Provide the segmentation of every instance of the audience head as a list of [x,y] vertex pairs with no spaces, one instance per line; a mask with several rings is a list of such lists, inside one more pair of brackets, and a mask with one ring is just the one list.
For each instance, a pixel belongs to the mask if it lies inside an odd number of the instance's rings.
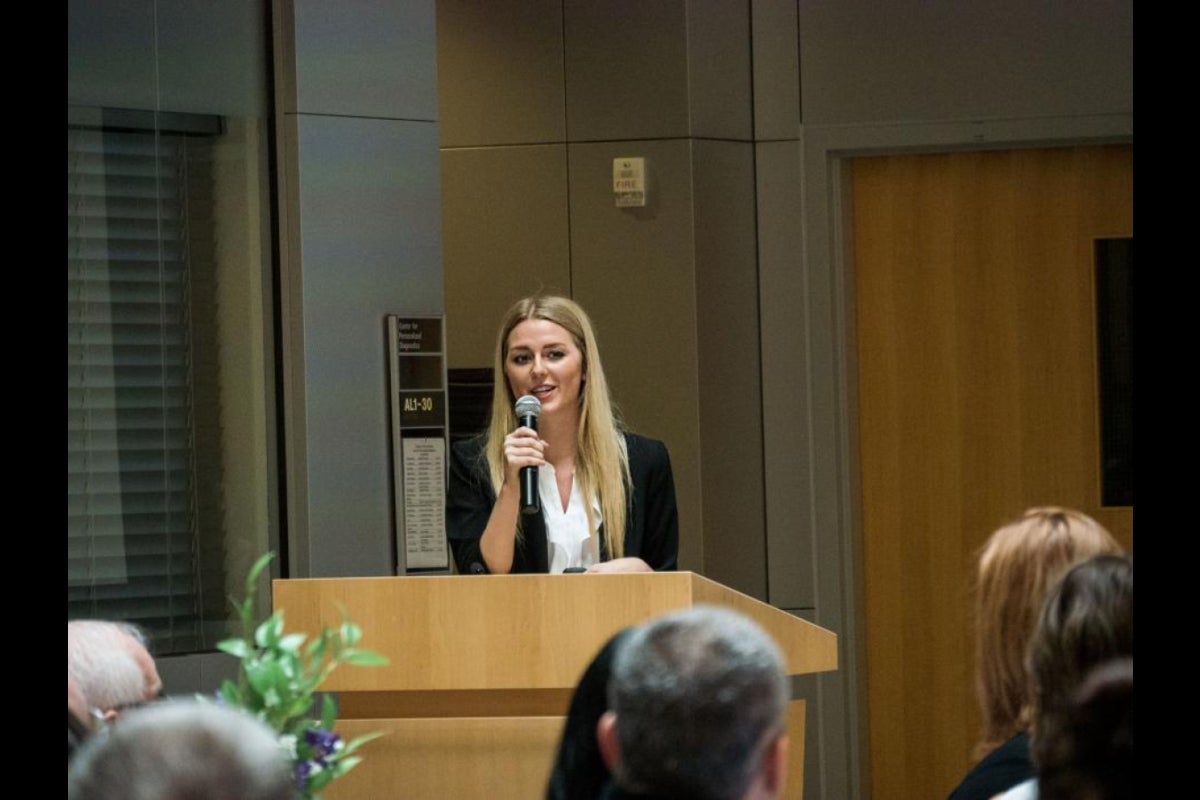
[[238,709],[183,699],[165,701],[131,711],[102,735],[93,737],[78,753],[68,772],[68,800],[279,800],[292,800],[296,795],[287,757],[273,731],[262,721]]
[[977,654],[976,684],[984,719],[983,751],[992,748],[1028,726],[1030,713],[1030,700],[1023,658],[1048,589],[1074,564],[1094,555],[1120,553],[1121,547],[1108,531],[1095,520],[1076,510],[1050,506],[1029,509],[1018,519],[996,530],[986,542],[979,560],[976,596]]
[[661,617],[635,629],[617,652],[609,689],[609,709],[603,716],[597,731],[601,749],[619,785],[629,791],[700,800],[734,800],[751,797],[774,798],[783,789],[786,761],[785,709],[790,693],[782,656],[775,642],[754,622],[733,610],[709,606],[698,606]]
[[91,721],[91,713],[89,704],[78,683],[72,674],[69,669],[68,674],[68,711],[73,714],[82,721],[87,722]]
[[109,718],[123,710],[158,698],[162,691],[162,682],[148,648],[148,641],[142,629],[128,623],[97,620],[68,621],[68,672],[91,707]]
[[68,671],[68,761],[70,761],[76,751],[92,733],[94,729],[94,721],[87,701],[72,675]]
[[628,628],[620,631],[606,642],[586,668],[575,689],[564,725],[555,762],[547,788],[546,800],[595,800],[612,776],[600,752],[597,740],[597,724],[608,707],[608,686],[615,654],[633,630]]
[[1133,779],[1133,658],[1129,657],[1109,660],[1093,668],[1059,713],[1045,714],[1038,720],[1037,749],[1039,797],[1043,800],[1132,800],[1134,796]]
[[1133,570],[1131,560],[1122,556],[1105,555],[1092,558],[1072,568],[1052,590],[1043,608],[1027,654],[1028,668],[1033,699],[1032,756],[1038,768],[1048,758],[1053,763],[1056,733],[1070,716],[1074,693],[1083,685],[1090,670],[1112,659],[1133,656]]

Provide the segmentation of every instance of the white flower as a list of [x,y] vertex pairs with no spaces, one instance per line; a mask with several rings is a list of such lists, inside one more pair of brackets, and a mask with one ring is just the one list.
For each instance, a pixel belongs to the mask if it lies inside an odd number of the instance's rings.
[[287,756],[289,760],[295,760],[297,756],[297,752],[296,748],[297,742],[297,737],[293,734],[285,734],[280,736],[279,741],[281,747]]

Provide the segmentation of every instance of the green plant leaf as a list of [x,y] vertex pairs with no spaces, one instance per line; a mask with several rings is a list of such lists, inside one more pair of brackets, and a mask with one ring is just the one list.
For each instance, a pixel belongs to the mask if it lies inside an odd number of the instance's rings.
[[[362,630],[341,608],[342,622],[336,626],[323,626],[318,634],[310,639],[305,633],[284,633],[284,609],[277,609],[258,625],[254,622],[256,585],[275,554],[268,552],[256,561],[246,580],[245,597],[240,601],[231,599],[241,618],[243,637],[219,641],[217,649],[239,659],[238,681],[224,680],[219,691],[221,702],[245,709],[257,715],[281,735],[295,742],[291,757],[294,767],[317,755],[304,740],[305,731],[318,726],[332,732],[337,714],[336,694],[320,691],[321,685],[333,670],[342,664],[357,666],[378,666],[390,663],[382,654],[356,646],[362,638]],[[326,758],[326,769],[309,776],[308,785],[297,796],[319,800],[319,792],[333,780],[361,762],[361,756],[352,754],[363,744],[384,734],[377,732],[357,737]],[[321,702],[319,722],[311,716],[318,696]]]
[[338,761],[338,775],[339,777],[355,767],[362,762],[363,757],[359,756],[349,756]]
[[339,776],[331,767],[309,777],[308,792],[312,793],[310,796],[315,800],[320,800],[320,795],[315,793],[322,791],[333,779]]
[[356,666],[384,666],[390,664],[389,659],[381,654],[371,650],[347,649],[342,652],[340,661],[344,663]]
[[301,646],[307,637],[305,633],[293,633],[282,637],[277,644],[279,648],[293,654],[299,654]]
[[244,632],[248,635],[252,625],[254,606],[254,601],[258,579],[263,571],[274,557],[273,551],[268,551],[258,558],[252,566],[247,576],[244,588],[244,599],[240,602],[230,598],[237,609]]
[[345,744],[344,748],[341,752],[347,755],[354,752],[360,747],[368,742],[381,737],[385,735],[385,732],[377,731],[358,736]]
[[249,657],[252,652],[251,646],[245,641],[241,639],[229,639],[218,642],[216,646],[218,650],[229,654],[237,658],[242,659]]
[[331,694],[327,693],[323,695],[321,720],[321,726],[327,730],[332,730],[336,721],[337,709],[336,702]]
[[227,705],[238,707],[242,706],[241,698],[236,685],[233,681],[226,679],[222,684],[220,688],[220,696]]
[[277,610],[256,629],[254,638],[256,644],[260,647],[273,647],[277,646],[283,631],[283,610]]
[[314,704],[314,698],[309,694],[304,694],[292,699],[286,706],[282,706],[277,710],[281,719],[285,720],[282,724],[290,728],[295,727],[296,723],[302,723],[298,726],[302,729],[308,726],[308,722],[305,718]]
[[258,558],[252,566],[248,574],[245,585],[245,595],[250,596],[255,594],[258,579],[261,573],[275,556],[274,551],[268,551]]
[[360,627],[349,620],[344,620],[340,628],[340,639],[344,646],[353,646],[361,639],[362,633]]
[[323,659],[327,644],[328,634],[327,630],[323,630],[321,634],[313,639],[305,648],[305,656],[311,661],[319,661]]
[[277,661],[268,657],[246,665],[246,677],[251,687],[265,696],[270,691],[274,691],[278,695],[281,690],[287,692],[287,678]]
[[278,690],[273,686],[268,686],[262,692],[262,699],[265,709],[273,712],[272,717],[286,722],[286,716],[280,716],[277,712],[283,700]]

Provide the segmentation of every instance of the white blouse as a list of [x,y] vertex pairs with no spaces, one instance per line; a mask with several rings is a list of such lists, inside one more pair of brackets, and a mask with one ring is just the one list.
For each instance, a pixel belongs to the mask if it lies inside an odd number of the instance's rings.
[[561,573],[566,569],[576,567],[587,567],[599,561],[598,530],[602,521],[598,501],[594,498],[592,503],[595,528],[589,532],[583,497],[577,481],[572,480],[572,487],[567,509],[563,509],[553,465],[548,463],[538,468],[539,493],[548,541],[549,574]]
[[1004,792],[994,796],[992,800],[1037,800],[1038,796],[1038,784],[1036,778],[1032,778],[1018,784]]

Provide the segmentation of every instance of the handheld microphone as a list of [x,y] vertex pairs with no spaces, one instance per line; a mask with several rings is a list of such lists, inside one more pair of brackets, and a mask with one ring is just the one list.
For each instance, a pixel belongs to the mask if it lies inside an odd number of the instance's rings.
[[[522,514],[535,514],[540,513],[540,497],[538,489],[538,469],[534,466],[525,466],[520,469],[519,474],[520,498],[520,510]],[[519,426],[528,427],[537,432],[537,419],[540,414],[541,403],[535,396],[526,394],[519,398],[515,403],[514,410]]]

